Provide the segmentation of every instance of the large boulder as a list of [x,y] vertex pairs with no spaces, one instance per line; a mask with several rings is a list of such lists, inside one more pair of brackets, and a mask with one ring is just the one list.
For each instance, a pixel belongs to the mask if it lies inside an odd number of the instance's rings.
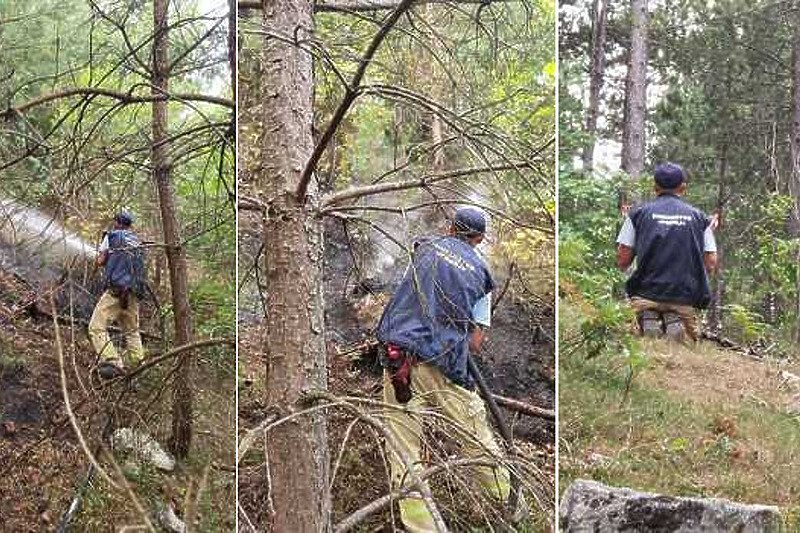
[[779,531],[781,527],[781,517],[777,507],[762,505],[744,505],[720,499],[709,499],[676,497],[640,492],[626,488],[610,487],[591,480],[576,480],[563,495],[560,507],[560,530],[564,532],[662,532],[704,532],[709,533],[718,532],[761,533]]

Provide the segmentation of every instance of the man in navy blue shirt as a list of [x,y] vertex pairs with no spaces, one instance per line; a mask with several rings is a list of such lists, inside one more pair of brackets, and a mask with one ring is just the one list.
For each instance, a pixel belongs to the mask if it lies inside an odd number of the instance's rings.
[[[423,411],[435,408],[454,423],[465,454],[470,457],[500,456],[500,449],[487,422],[483,401],[474,389],[474,382],[467,369],[467,358],[480,350],[486,328],[490,325],[492,278],[487,266],[475,248],[483,239],[487,223],[482,212],[473,208],[459,208],[446,235],[422,240],[415,244],[412,261],[400,285],[385,309],[378,326],[377,335],[385,347],[384,366],[384,401],[392,407],[386,409],[386,422],[394,437],[394,443],[389,442],[392,483],[395,489],[412,481],[407,465],[419,472]],[[434,520],[417,490],[398,502],[406,531],[419,533],[436,531]],[[482,486],[497,499],[507,499],[510,489],[508,470],[502,468],[476,467],[476,475]]]
[[126,365],[118,353],[108,334],[108,326],[115,321],[119,324],[125,339],[125,356],[131,363],[139,363],[145,355],[139,331],[139,296],[131,286],[135,278],[134,265],[130,258],[134,250],[141,249],[141,242],[131,228],[133,224],[133,215],[123,210],[115,216],[113,229],[105,235],[99,249],[96,264],[105,268],[107,287],[95,307],[88,328],[88,334],[94,348],[101,360],[97,369],[102,378],[114,378],[124,373]]
[[682,199],[686,191],[686,173],[678,164],[664,163],[654,169],[656,199],[629,210],[617,240],[617,262],[620,269],[627,270],[636,258],[636,268],[626,284],[626,289],[643,335],[666,333],[670,337],[681,338],[683,330],[693,342],[698,339],[698,331],[695,310],[707,307],[710,299],[708,276],[716,267],[716,246],[713,231],[717,223]]

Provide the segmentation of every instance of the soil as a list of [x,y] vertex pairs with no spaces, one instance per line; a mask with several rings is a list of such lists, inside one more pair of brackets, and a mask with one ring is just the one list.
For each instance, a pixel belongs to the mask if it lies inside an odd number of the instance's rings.
[[[676,344],[645,340],[644,352],[650,355],[652,368],[646,369],[642,375],[642,380],[657,389],[671,391],[677,395],[691,397],[693,401],[705,404],[737,404],[743,401],[753,401],[763,404],[769,404],[777,410],[783,409],[791,402],[796,390],[784,382],[780,372],[789,372],[800,377],[800,365],[788,362],[784,363],[767,359],[762,360],[748,359],[738,353],[721,350],[714,344],[702,341],[692,350]],[[712,381],[707,378],[711,375],[716,376]]]
[[68,424],[56,423],[65,421],[63,405],[59,389],[59,373],[57,360],[53,351],[54,339],[49,336],[46,329],[32,319],[25,318],[11,322],[7,321],[0,326],[0,479],[0,520],[6,531],[36,531],[52,529],[66,508],[74,488],[74,480],[78,479],[86,468],[85,459]]
[[[0,269],[0,531],[54,531],[85,476],[89,464],[67,419],[61,388],[60,368],[52,318],[35,305],[30,284],[18,274]],[[62,323],[61,332],[65,347],[66,372],[73,409],[90,447],[96,447],[107,420],[106,408],[121,390],[119,385],[104,393],[100,392],[98,379],[88,371],[97,360],[85,334],[85,325],[76,324],[74,329]],[[212,456],[219,465],[233,465],[233,413],[224,411],[226,405],[232,406],[233,372],[227,373],[200,372],[195,378],[197,388],[194,448]],[[142,423],[160,442],[165,442],[169,431],[169,387],[164,388],[165,368],[155,367],[128,392],[115,419],[119,426]],[[141,523],[126,493],[108,489],[96,475],[91,494],[84,498],[82,510],[73,521],[76,530],[113,531],[117,525]],[[183,490],[203,477],[203,463],[196,468],[191,464],[183,465],[173,474],[128,480],[147,504],[157,501],[175,501],[179,510],[184,502]],[[217,500],[204,511],[227,530],[233,528],[234,473],[212,471],[204,490]],[[149,310],[144,310],[145,324],[152,327]]]

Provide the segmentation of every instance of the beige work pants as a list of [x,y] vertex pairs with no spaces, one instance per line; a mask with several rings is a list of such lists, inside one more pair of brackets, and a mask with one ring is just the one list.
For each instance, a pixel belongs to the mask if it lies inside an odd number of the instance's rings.
[[683,305],[665,302],[658,302],[635,296],[630,298],[630,304],[633,310],[638,313],[648,310],[656,311],[663,314],[668,312],[677,314],[683,324],[685,332],[692,341],[698,341],[698,328],[695,308],[689,305]]
[[108,328],[112,322],[116,322],[122,331],[125,341],[125,359],[132,363],[137,363],[145,356],[139,331],[139,324],[138,301],[135,295],[129,295],[127,308],[123,309],[120,299],[106,290],[99,300],[93,312],[88,329],[90,339],[95,350],[100,356],[102,360],[118,363],[122,362],[108,334]]
[[[422,363],[414,366],[412,372],[413,399],[405,405],[410,411],[402,411],[387,407],[385,411],[387,425],[399,445],[401,451],[415,467],[417,473],[424,469],[420,464],[421,438],[423,430],[420,409],[434,409],[451,420],[470,436],[466,438],[454,430],[452,434],[460,441],[465,455],[470,458],[500,458],[501,452],[488,423],[483,401],[478,394],[450,382],[435,365]],[[436,531],[433,519],[423,501],[418,495],[400,499],[399,506],[403,523],[409,533],[427,533]],[[476,467],[473,471],[482,488],[499,501],[507,499],[510,491],[509,474],[505,468]],[[390,461],[392,484],[395,489],[412,481],[397,450],[390,448]],[[383,399],[388,404],[397,405],[388,371],[384,370]]]

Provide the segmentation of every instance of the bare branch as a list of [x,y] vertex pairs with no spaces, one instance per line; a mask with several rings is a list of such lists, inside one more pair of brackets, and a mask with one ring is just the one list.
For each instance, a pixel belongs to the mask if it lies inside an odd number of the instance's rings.
[[[401,4],[401,0],[341,0],[334,2],[319,2],[314,4],[314,10],[316,13],[323,12],[338,12],[345,13],[396,9]],[[499,1],[513,1],[511,0],[420,0],[418,4],[487,4]],[[240,0],[238,3],[238,9],[262,9],[262,2],[253,0]]]
[[323,199],[322,203],[323,207],[329,207],[345,201],[383,193],[425,187],[438,182],[482,173],[515,170],[530,167],[530,163],[523,161],[499,164],[482,167],[473,167],[426,175],[420,178],[350,188],[330,195]]
[[[414,487],[406,485],[362,507],[345,518],[334,526],[334,533],[345,533],[355,527],[373,514],[382,510],[393,502],[406,496],[414,490]],[[461,459],[451,461],[428,468],[419,473],[420,480],[426,480],[443,471],[449,471],[456,468],[481,466],[492,467],[497,466],[497,461],[486,459]]]
[[127,103],[150,103],[156,101],[178,100],[189,101],[199,101],[211,103],[234,109],[236,104],[231,100],[210,95],[196,94],[175,93],[152,95],[138,95],[97,87],[74,87],[41,96],[15,107],[10,107],[1,113],[0,116],[12,116],[16,114],[21,114],[36,106],[52,101],[73,96],[106,96]]
[[295,196],[298,202],[303,202],[305,197],[308,186],[318,162],[345,115],[352,105],[358,94],[358,88],[371,61],[383,41],[397,21],[411,6],[415,0],[401,0],[395,9],[386,19],[374,37],[361,60],[340,104],[323,134],[317,143],[301,175]]

